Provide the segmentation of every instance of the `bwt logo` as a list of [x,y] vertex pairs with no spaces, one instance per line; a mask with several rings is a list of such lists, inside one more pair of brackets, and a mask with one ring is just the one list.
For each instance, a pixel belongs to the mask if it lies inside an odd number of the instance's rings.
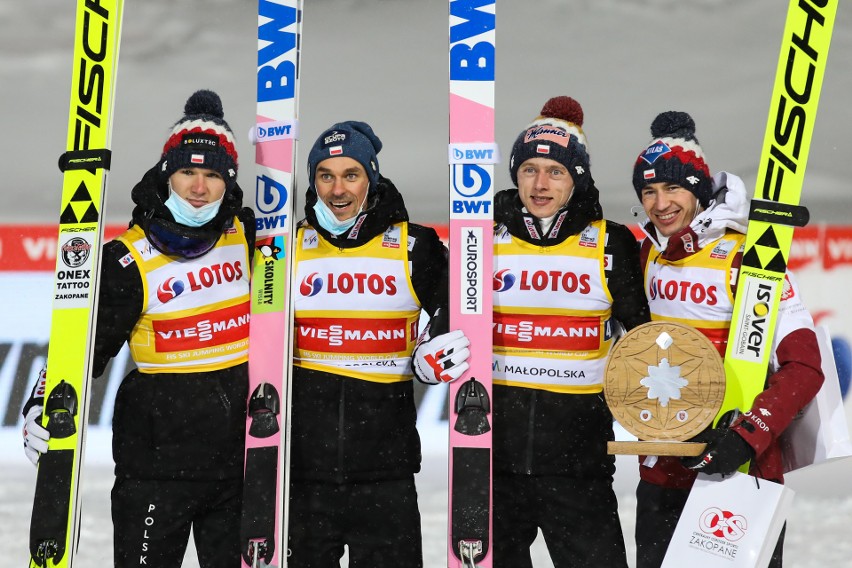
[[291,134],[292,126],[291,124],[275,124],[269,127],[258,125],[256,131],[258,140],[262,140],[268,138],[281,138],[289,136]]
[[493,290],[496,292],[503,292],[512,288],[516,281],[516,276],[512,274],[508,269],[503,269],[495,273],[493,279]]
[[748,527],[746,518],[742,515],[732,513],[729,511],[725,511],[717,507],[711,507],[704,511],[699,519],[699,527],[701,531],[732,542],[741,539],[746,533]]
[[288,192],[285,186],[281,183],[266,175],[256,176],[256,205],[259,212],[266,214],[271,214],[281,210],[286,205],[288,198]]
[[318,275],[318,273],[312,273],[304,278],[300,284],[300,292],[303,296],[310,297],[314,296],[320,292],[323,286],[323,280]]
[[[452,204],[452,213],[459,214],[481,214],[490,215],[492,202],[489,194],[492,187],[492,179],[490,173],[483,167],[473,164],[454,164],[452,168],[452,184],[454,193],[465,199],[453,199]],[[486,199],[475,199],[486,195]]]
[[453,159],[460,162],[472,162],[470,161],[492,163],[495,159],[495,151],[492,149],[468,149],[452,148]]
[[453,167],[453,188],[456,193],[462,197],[471,198],[479,197],[485,195],[491,187],[491,176],[485,168],[474,164],[460,164]]

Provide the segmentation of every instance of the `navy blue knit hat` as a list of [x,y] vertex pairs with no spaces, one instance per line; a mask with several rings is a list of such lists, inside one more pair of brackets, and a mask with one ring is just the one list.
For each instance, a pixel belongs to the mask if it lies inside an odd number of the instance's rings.
[[695,135],[695,122],[688,113],[676,111],[665,111],[656,117],[651,126],[651,133],[653,140],[639,155],[634,165],[633,176],[634,188],[641,201],[641,190],[648,184],[660,182],[674,183],[692,192],[697,198],[702,207],[707,207],[712,196],[712,188],[710,171],[705,161],[704,154]]
[[517,173],[521,164],[529,159],[537,157],[551,159],[560,163],[567,168],[577,187],[584,188],[590,180],[589,163],[589,156],[586,149],[587,141],[582,128],[584,116],[580,103],[567,95],[550,98],[542,107],[540,115],[520,133],[513,145],[509,166],[512,181],[517,187]]
[[199,90],[190,96],[185,105],[184,112],[185,116],[175,123],[163,148],[160,164],[160,175],[164,179],[182,168],[203,168],[217,171],[225,179],[227,189],[232,188],[236,182],[238,166],[238,157],[232,130],[224,119],[221,100],[215,92],[208,90]]
[[309,187],[315,189],[314,181],[317,165],[325,159],[342,156],[351,158],[357,161],[363,166],[370,181],[370,190],[376,187],[379,177],[379,166],[377,155],[382,150],[382,143],[367,123],[358,121],[346,121],[333,125],[319,136],[309,152],[308,161]]

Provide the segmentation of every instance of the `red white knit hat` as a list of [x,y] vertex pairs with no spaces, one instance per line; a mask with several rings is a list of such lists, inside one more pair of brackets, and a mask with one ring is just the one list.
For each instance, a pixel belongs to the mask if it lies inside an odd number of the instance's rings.
[[238,166],[238,157],[231,128],[223,118],[223,110],[221,100],[215,92],[208,90],[199,90],[189,97],[185,105],[184,112],[185,116],[175,123],[163,148],[160,166],[160,173],[163,178],[168,178],[174,172],[184,168],[203,168],[217,171],[226,182],[226,188],[230,189],[236,182]]
[[711,175],[705,160],[703,151],[695,135],[695,123],[688,113],[676,111],[665,111],[656,117],[651,126],[651,134],[653,139],[638,156],[634,165],[633,178],[634,188],[641,201],[641,190],[649,184],[660,182],[674,183],[692,192],[703,207],[707,207],[712,195]]

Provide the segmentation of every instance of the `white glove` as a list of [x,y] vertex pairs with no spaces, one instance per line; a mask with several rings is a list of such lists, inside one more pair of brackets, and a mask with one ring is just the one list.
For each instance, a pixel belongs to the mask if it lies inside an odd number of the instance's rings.
[[462,376],[469,368],[468,360],[470,356],[469,346],[470,342],[462,330],[456,330],[431,339],[419,345],[414,352],[413,361],[413,369],[418,379],[426,384],[437,384],[443,382],[451,382]]
[[25,417],[25,421],[23,430],[23,434],[25,453],[27,457],[34,465],[38,464],[40,456],[48,451],[48,441],[50,437],[49,433],[41,424],[41,420],[43,411],[43,407],[39,405],[34,405],[29,410]]

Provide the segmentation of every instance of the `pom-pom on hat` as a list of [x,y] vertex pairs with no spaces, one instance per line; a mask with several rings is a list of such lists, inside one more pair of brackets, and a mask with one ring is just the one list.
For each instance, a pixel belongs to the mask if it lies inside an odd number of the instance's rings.
[[203,168],[217,171],[225,179],[227,189],[232,188],[236,182],[238,166],[238,158],[232,130],[224,119],[223,109],[220,97],[215,92],[208,90],[199,90],[191,95],[186,102],[183,117],[175,123],[164,145],[160,165],[161,178],[167,178],[176,171],[185,168]]
[[701,147],[695,135],[695,122],[688,113],[676,111],[665,111],[656,117],[651,126],[651,133],[653,140],[639,155],[634,165],[633,176],[634,188],[641,201],[641,189],[650,183],[663,182],[674,183],[683,187],[695,195],[702,207],[707,207],[712,196],[711,176]]
[[590,178],[589,167],[589,156],[586,149],[587,141],[582,128],[584,116],[581,104],[569,96],[558,96],[550,99],[542,107],[540,115],[522,131],[515,141],[512,150],[510,161],[510,174],[513,182],[517,187],[517,173],[521,164],[529,159],[538,157],[555,160],[567,168],[577,187],[585,187]]
[[363,166],[370,181],[370,191],[374,190],[378,182],[379,176],[379,163],[377,157],[382,148],[382,142],[367,123],[358,121],[345,121],[333,125],[321,134],[314,143],[308,155],[308,162],[309,186],[315,189],[314,181],[317,165],[325,159],[344,156],[354,159]]

